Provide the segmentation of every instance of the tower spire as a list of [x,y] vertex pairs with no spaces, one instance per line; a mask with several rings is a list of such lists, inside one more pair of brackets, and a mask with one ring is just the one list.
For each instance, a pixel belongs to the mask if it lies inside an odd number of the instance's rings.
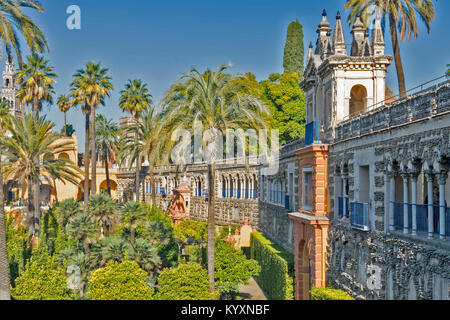
[[333,38],[333,50],[335,55],[347,55],[347,53],[344,34],[342,25],[340,12],[338,11],[337,13],[335,26]]
[[376,19],[372,36],[372,47],[373,55],[376,56],[384,55],[385,45],[382,28],[381,25],[381,20],[378,16]]

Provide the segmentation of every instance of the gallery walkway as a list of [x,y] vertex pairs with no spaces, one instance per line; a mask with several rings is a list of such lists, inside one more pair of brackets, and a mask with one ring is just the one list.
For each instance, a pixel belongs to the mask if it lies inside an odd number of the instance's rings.
[[242,300],[268,300],[268,298],[267,298],[262,290],[256,282],[254,278],[251,278],[248,285],[239,285],[240,297],[241,295]]

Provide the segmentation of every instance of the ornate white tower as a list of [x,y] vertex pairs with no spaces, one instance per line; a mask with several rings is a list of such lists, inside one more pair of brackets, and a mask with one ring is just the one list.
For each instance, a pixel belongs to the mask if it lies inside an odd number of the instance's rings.
[[20,116],[22,112],[23,108],[23,104],[19,102],[19,101],[16,97],[17,92],[16,83],[16,79],[15,75],[16,71],[15,69],[14,62],[11,55],[9,55],[7,60],[5,64],[5,68],[2,75],[3,82],[2,83],[2,87],[0,95],[0,99],[9,101],[12,111],[15,116]]
[[385,102],[385,74],[387,69],[394,57],[383,54],[385,46],[379,18],[375,23],[371,42],[369,38],[369,33],[358,16],[351,31],[353,37],[349,56],[340,15],[338,11],[332,42],[330,37],[331,33],[325,9],[317,32],[319,33],[315,52],[311,43],[309,49],[304,80],[300,85],[305,93],[307,104],[307,123],[317,120],[321,121],[322,130],[327,131],[340,122],[380,106]]

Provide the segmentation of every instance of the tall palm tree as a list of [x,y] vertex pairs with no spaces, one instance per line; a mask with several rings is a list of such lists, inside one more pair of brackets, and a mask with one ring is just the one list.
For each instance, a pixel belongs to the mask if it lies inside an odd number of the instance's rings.
[[80,171],[74,162],[68,159],[62,158],[58,159],[49,155],[71,152],[76,148],[72,140],[61,140],[61,136],[53,131],[55,124],[33,113],[24,113],[21,119],[14,118],[11,124],[6,127],[10,134],[1,141],[1,147],[4,153],[4,178],[18,181],[23,186],[28,186],[28,210],[32,217],[31,232],[32,236],[39,237],[40,211],[40,186],[42,182],[51,183],[55,178],[64,182],[69,182],[76,185],[78,184]]
[[57,103],[57,105],[60,111],[64,113],[64,129],[65,129],[67,125],[66,116],[67,111],[71,108],[72,104],[68,96],[64,95],[60,95],[58,98]]
[[[224,73],[229,66],[223,64],[215,71],[207,70],[204,74],[194,69],[179,79],[163,99],[163,104],[166,110],[164,124],[171,129],[181,128],[192,129],[194,123],[200,121],[204,129],[216,134],[216,138],[219,133],[225,136],[227,129],[267,128],[267,121],[268,109],[261,100],[255,97],[245,94],[249,90],[243,90],[244,83],[237,81],[237,76]],[[224,150],[217,150],[212,152],[211,157],[208,161],[208,186],[209,190],[208,203],[208,271],[211,291],[215,290],[214,279],[214,256],[215,200],[215,163],[219,152]]]
[[108,237],[110,231],[118,218],[116,215],[117,204],[107,195],[103,193],[99,193],[90,197],[87,210],[91,219],[101,227],[101,233],[103,236],[104,232]]
[[[9,272],[7,251],[6,238],[6,233],[4,203],[4,186],[2,168],[2,159],[3,151],[0,147],[0,300],[10,300],[10,289]],[[6,132],[5,128],[10,124],[11,120],[11,115],[10,106],[7,101],[0,101],[0,140],[3,138]]]
[[37,114],[42,107],[42,102],[47,102],[51,105],[53,101],[52,94],[54,94],[53,85],[57,76],[54,72],[54,68],[48,65],[48,60],[44,60],[43,56],[33,55],[27,57],[27,62],[23,64],[21,68],[17,72],[17,84],[19,87],[17,95],[20,101],[28,104],[32,102],[33,111]]
[[[151,184],[152,196],[152,203],[156,203],[156,193],[154,173],[154,168],[157,164],[162,165],[168,162],[168,153],[173,142],[168,139],[168,132],[164,126],[161,115],[157,113],[155,107],[149,106],[144,109],[139,122],[135,122],[125,129],[122,139],[121,156],[121,162],[127,162],[131,170],[133,163],[137,163],[139,168],[143,157],[148,161]],[[136,186],[140,186],[138,171],[136,173]],[[140,194],[140,189],[136,188],[136,194]],[[139,201],[138,196],[136,201]]]
[[141,238],[136,240],[134,246],[134,250],[131,256],[131,259],[137,262],[142,268],[148,272],[157,268],[161,265],[162,261],[158,254],[157,248],[151,244],[148,240],[142,239]]
[[400,97],[406,97],[406,92],[405,77],[400,50],[398,32],[400,32],[400,40],[403,41],[408,37],[408,41],[418,36],[418,29],[417,16],[425,25],[429,34],[431,23],[435,15],[434,6],[431,0],[347,0],[345,7],[347,10],[351,10],[348,19],[349,24],[354,23],[358,16],[361,16],[366,26],[370,23],[369,19],[373,19],[373,17],[378,17],[382,19],[382,25],[385,25],[386,17],[389,19],[390,31],[399,87]]
[[[20,35],[23,35],[28,47],[33,54],[41,53],[48,50],[48,43],[42,30],[34,21],[24,14],[22,9],[32,9],[42,13],[44,9],[38,1],[32,0],[22,0],[18,1],[14,0],[0,0],[0,36],[2,43],[5,47],[8,54],[15,50],[20,66],[22,64],[20,40]],[[4,52],[1,49],[0,54]]]
[[[96,170],[97,156],[96,149],[95,110],[98,105],[105,105],[104,100],[106,96],[110,96],[111,91],[113,90],[113,86],[111,82],[112,78],[107,76],[108,68],[101,68],[99,63],[90,62],[85,65],[85,69],[78,70],[74,75],[75,80],[72,85],[73,89],[73,95],[81,98],[89,109],[91,116],[90,130],[91,148],[91,159],[92,169],[91,190],[92,194],[96,194]],[[85,156],[85,163],[88,159]]]
[[118,141],[119,127],[111,119],[107,119],[100,114],[96,118],[96,131],[97,145],[98,151],[101,156],[104,163],[106,176],[107,186],[107,191],[110,197],[111,195],[111,186],[109,170],[110,166],[115,162],[117,149],[118,149]]
[[145,207],[141,204],[137,202],[127,202],[120,211],[121,216],[123,221],[129,225],[131,237],[130,238],[131,245],[134,247],[135,241],[135,231],[138,223],[145,220],[147,212]]
[[[132,116],[136,125],[139,121],[139,118],[143,111],[149,108],[152,103],[152,95],[150,94],[146,83],[144,83],[140,80],[128,80],[128,82],[125,86],[125,89],[120,92],[121,96],[119,101],[119,105],[124,111],[129,112]],[[140,200],[140,183],[139,174],[141,167],[141,157],[138,157],[135,159],[136,163],[136,190],[135,188],[136,196],[136,201],[139,202]],[[132,163],[135,161],[127,160]],[[135,135],[136,140],[139,138]]]

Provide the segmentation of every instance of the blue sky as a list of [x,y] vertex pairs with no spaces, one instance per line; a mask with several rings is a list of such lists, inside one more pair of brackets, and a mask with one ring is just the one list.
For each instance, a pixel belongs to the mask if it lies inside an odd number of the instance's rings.
[[[303,25],[305,50],[311,40],[315,44],[317,26],[320,22],[322,10],[327,9],[329,22],[334,26],[336,13],[339,9],[346,20],[347,14],[344,8],[345,0],[298,0],[294,1],[240,0],[217,1],[195,0],[188,1],[174,0],[156,1],[148,0],[41,0],[46,12],[30,14],[43,28],[47,36],[51,52],[45,55],[59,76],[55,88],[56,96],[68,93],[73,73],[89,61],[101,62],[102,66],[109,67],[115,89],[105,107],[99,107],[99,112],[117,121],[124,115],[118,106],[119,93],[129,79],[139,78],[148,83],[155,102],[159,101],[171,84],[183,73],[194,67],[201,69],[214,68],[219,64],[231,62],[233,66],[232,71],[238,73],[253,72],[259,80],[267,79],[269,74],[283,71],[282,62],[284,46],[288,24],[297,18]],[[401,45],[408,89],[442,75],[450,58],[449,21],[450,1],[436,1],[436,16],[429,35],[421,24],[419,38]],[[67,7],[74,4],[81,8],[81,30],[70,30],[66,29]],[[83,150],[84,130],[83,116],[78,108],[68,112],[68,122],[73,124],[80,139],[80,149]],[[45,106],[44,111],[49,119],[56,122],[58,128],[63,126],[63,116],[55,106]],[[388,84],[397,92],[395,67],[391,65],[387,80]],[[347,43],[351,43],[349,28],[345,26]],[[391,54],[390,38],[387,34],[387,53]]]

